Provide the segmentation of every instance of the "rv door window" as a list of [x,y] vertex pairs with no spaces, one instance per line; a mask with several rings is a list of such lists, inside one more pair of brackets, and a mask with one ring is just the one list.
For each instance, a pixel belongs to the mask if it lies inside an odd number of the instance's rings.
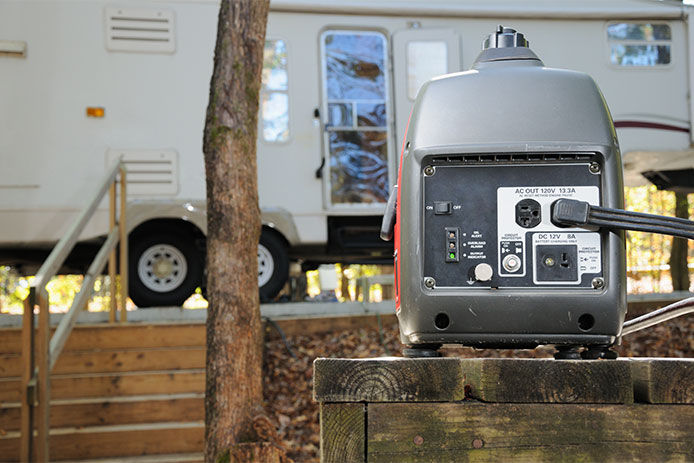
[[671,30],[669,24],[631,23],[617,23],[608,25],[607,30],[608,39],[610,43],[610,59],[612,63],[619,66],[642,67],[650,67],[668,65],[671,59]]
[[436,76],[448,73],[448,56],[447,43],[444,41],[412,41],[407,44],[407,92],[409,100],[414,100],[421,86],[428,80]]
[[332,205],[385,203],[388,193],[388,129],[387,98],[388,93],[387,44],[384,34],[372,31],[325,31],[322,36],[324,98],[327,105],[328,119],[326,124],[330,171],[329,184],[329,198]]
[[286,142],[289,137],[289,113],[288,90],[287,55],[286,43],[282,40],[267,40],[264,49],[264,62],[262,74],[261,106],[262,135],[265,142]]

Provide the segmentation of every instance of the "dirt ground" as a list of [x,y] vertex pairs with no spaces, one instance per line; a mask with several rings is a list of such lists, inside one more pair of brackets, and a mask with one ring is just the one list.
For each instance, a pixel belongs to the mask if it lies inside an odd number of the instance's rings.
[[[292,354],[281,339],[267,341],[265,345],[265,406],[278,428],[280,437],[292,459],[297,462],[319,462],[319,416],[317,404],[312,401],[312,366],[314,358],[323,357],[366,358],[384,356],[401,356],[402,347],[397,336],[397,324],[384,326],[382,331],[371,329],[363,329],[311,336],[295,336],[287,338]],[[694,357],[694,316],[686,316],[626,337],[617,350],[622,357]],[[464,358],[485,357],[547,358],[552,356],[553,348],[541,347],[533,350],[477,350],[469,348],[443,349],[444,355]]]

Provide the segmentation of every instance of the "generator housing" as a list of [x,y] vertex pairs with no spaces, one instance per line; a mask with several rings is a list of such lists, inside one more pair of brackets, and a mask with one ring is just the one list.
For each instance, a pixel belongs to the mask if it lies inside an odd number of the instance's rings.
[[501,28],[487,39],[485,47],[470,70],[430,80],[419,90],[404,142],[398,182],[395,233],[396,305],[402,343],[412,346],[458,344],[473,346],[529,348],[545,343],[561,346],[610,346],[618,339],[626,311],[625,233],[586,228],[556,226],[551,219],[552,203],[563,197],[606,207],[623,208],[622,164],[615,129],[606,103],[594,80],[585,73],[547,67],[528,47],[522,35],[511,29]]

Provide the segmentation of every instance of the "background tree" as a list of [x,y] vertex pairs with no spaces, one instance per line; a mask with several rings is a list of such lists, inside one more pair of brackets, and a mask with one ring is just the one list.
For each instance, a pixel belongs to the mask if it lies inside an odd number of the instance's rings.
[[[681,238],[673,238],[671,252],[669,262],[673,288],[674,291],[688,291],[690,286],[689,272],[688,267],[688,240]],[[689,204],[687,194],[685,193],[675,192],[675,216],[681,218],[689,219]]]
[[280,451],[272,444],[257,442],[275,440],[272,426],[262,413],[262,338],[257,277],[257,248],[261,227],[257,188],[256,147],[257,119],[265,37],[269,0],[223,0],[220,6],[217,38],[203,146],[207,184],[208,233],[207,237],[208,299],[205,417],[206,421],[205,461],[209,463],[220,461],[280,461]]

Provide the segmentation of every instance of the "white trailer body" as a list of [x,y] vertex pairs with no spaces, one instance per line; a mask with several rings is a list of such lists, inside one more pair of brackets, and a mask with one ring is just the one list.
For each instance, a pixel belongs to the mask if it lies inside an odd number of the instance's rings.
[[[261,283],[270,298],[284,283],[289,258],[311,262],[388,259],[393,249],[378,242],[377,229],[389,189],[395,181],[400,145],[417,89],[428,77],[468,69],[480,50],[482,39],[500,24],[523,31],[533,49],[548,66],[584,71],[594,77],[604,94],[616,124],[629,186],[648,182],[642,172],[662,187],[685,189],[694,188],[694,153],[692,149],[692,41],[691,8],[674,1],[626,0],[542,1],[482,0],[355,0],[351,1],[272,0],[267,32],[265,83],[261,99],[258,147],[259,194],[265,232],[259,250]],[[35,251],[56,243],[88,198],[110,163],[120,156],[128,165],[133,287],[140,289],[135,302],[154,304],[177,303],[201,282],[206,221],[202,136],[212,68],[218,6],[217,1],[0,0],[0,264],[32,264]],[[85,241],[102,238],[107,227],[106,207],[99,211],[83,236]],[[180,242],[198,243],[180,250]],[[161,277],[178,271],[177,278]]]

